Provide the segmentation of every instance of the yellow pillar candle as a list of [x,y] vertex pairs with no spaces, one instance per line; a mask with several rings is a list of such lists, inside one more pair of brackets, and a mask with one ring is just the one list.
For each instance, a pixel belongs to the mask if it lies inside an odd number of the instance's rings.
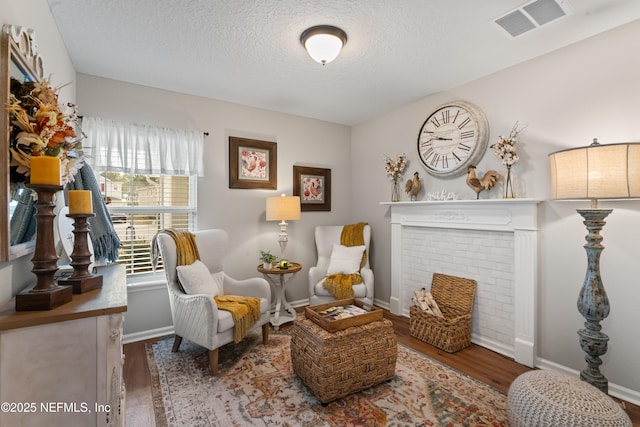
[[31,184],[52,185],[61,185],[61,165],[59,157],[43,156],[31,156],[31,169],[30,182]]
[[91,192],[90,190],[69,190],[68,194],[69,202],[69,214],[93,214]]

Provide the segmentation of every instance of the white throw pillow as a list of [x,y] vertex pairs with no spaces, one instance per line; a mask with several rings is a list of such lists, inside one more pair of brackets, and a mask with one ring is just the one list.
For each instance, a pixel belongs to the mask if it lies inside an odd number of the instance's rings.
[[216,296],[222,293],[222,281],[224,273],[222,272],[211,274],[205,264],[198,259],[192,265],[180,266],[176,268],[178,277],[183,288],[186,294],[204,294]]
[[327,276],[338,274],[353,274],[359,272],[363,254],[365,250],[365,246],[345,246],[334,243],[327,272]]

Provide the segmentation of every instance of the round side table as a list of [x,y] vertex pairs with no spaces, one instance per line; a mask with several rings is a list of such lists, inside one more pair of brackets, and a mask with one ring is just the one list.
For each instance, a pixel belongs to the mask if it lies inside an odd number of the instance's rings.
[[272,267],[267,269],[263,268],[263,264],[257,265],[257,270],[261,273],[270,284],[272,289],[272,295],[276,296],[272,300],[271,314],[270,322],[277,331],[282,324],[294,321],[296,317],[295,309],[290,305],[286,299],[285,290],[285,283],[291,279],[298,272],[302,269],[302,264],[290,261],[288,269],[281,269],[276,267]]

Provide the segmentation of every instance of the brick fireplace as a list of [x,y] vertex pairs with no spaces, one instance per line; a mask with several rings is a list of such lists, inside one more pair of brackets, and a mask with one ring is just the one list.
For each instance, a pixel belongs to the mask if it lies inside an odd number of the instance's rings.
[[536,354],[536,316],[538,257],[537,201],[529,199],[490,199],[480,200],[382,203],[390,207],[392,235],[392,283],[390,308],[393,313],[408,316],[412,296],[415,290],[430,286],[431,276],[435,272],[475,279],[478,283],[473,315],[472,334],[473,342],[513,358],[520,363],[534,367]]

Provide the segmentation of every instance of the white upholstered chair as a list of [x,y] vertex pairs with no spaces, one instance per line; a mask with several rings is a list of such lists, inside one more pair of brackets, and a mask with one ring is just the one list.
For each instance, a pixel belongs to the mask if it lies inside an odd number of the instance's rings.
[[[156,237],[159,250],[163,260],[175,333],[173,352],[178,351],[181,341],[185,338],[209,350],[209,367],[212,375],[216,375],[218,370],[218,347],[234,341],[234,321],[230,312],[218,309],[213,296],[202,294],[185,294],[178,285],[176,244],[172,237],[160,232]],[[252,278],[244,280],[236,280],[223,273],[221,294],[260,297],[260,318],[254,327],[262,326],[263,344],[268,343],[271,294],[268,282],[262,278]],[[201,262],[206,265],[212,275],[223,271],[223,261],[227,252],[228,236],[224,230],[217,229],[194,232]]]
[[[335,299],[323,286],[329,265],[334,242],[339,245],[343,226],[316,226],[315,231],[315,239],[318,256],[317,265],[309,269],[308,277],[309,281],[309,297],[310,305],[316,305],[334,301]],[[371,229],[369,225],[366,225],[363,230],[366,253],[366,258],[365,265],[361,268],[360,273],[362,279],[362,283],[353,285],[354,294],[356,299],[366,304],[373,305],[374,295],[374,276],[369,263],[369,258],[371,234]]]

